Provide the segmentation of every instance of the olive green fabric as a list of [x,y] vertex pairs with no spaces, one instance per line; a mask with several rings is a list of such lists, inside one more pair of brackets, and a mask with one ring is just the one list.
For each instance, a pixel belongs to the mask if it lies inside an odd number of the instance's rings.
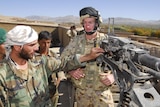
[[54,71],[54,70],[58,69],[59,65],[60,65],[60,61],[54,58],[49,58],[45,56],[36,56],[33,59],[28,61],[28,73],[27,78],[22,78],[25,77],[24,74],[17,69],[12,61],[13,60],[8,59],[7,62],[1,63],[0,70],[0,83],[1,91],[0,89],[1,96],[2,97],[0,97],[5,107],[52,107],[53,105],[50,99],[48,89],[48,78]]
[[6,31],[2,28],[0,28],[0,44],[4,43],[6,40]]

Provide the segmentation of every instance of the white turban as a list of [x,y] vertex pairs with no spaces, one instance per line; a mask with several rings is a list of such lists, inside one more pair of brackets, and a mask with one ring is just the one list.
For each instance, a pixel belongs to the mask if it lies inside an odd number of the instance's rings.
[[38,39],[38,35],[36,31],[29,26],[19,25],[18,25],[12,29],[8,32],[6,36],[6,40],[5,45],[8,46],[19,45],[23,45],[34,41]]

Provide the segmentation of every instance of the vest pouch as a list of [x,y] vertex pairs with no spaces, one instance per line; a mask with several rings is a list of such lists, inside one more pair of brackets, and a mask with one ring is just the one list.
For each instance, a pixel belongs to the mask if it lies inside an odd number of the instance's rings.
[[98,80],[98,74],[99,76],[98,69],[96,62],[90,62],[86,64],[85,71],[85,79],[83,80],[83,84],[84,83],[86,88],[93,88],[94,89],[96,81]]
[[95,63],[91,66],[95,66],[93,67],[94,69],[94,79],[92,83],[93,85],[93,89],[96,90],[105,90],[109,88],[104,84],[101,82],[100,73],[104,72],[103,71],[101,67],[96,64],[98,63],[94,62]]
[[97,65],[97,62],[93,61],[95,62],[91,62],[87,63],[85,70],[85,78],[82,83],[87,85],[85,85],[85,88],[93,88],[93,90],[103,90],[108,89],[108,87],[102,83],[100,77],[100,73],[103,72],[101,67]]
[[71,81],[74,83],[75,87],[82,89],[93,88],[95,90],[103,90],[108,89],[108,87],[102,83],[100,78],[100,74],[102,71],[101,67],[99,67],[95,61],[93,62],[91,62],[87,63],[85,69],[84,67],[84,72],[85,76],[84,77],[79,79],[74,79],[76,78],[71,77]]
[[85,69],[84,67],[84,72],[85,76],[79,79],[74,79],[76,78],[71,77],[71,81],[74,83],[75,87],[82,89],[93,88],[95,84],[94,83],[95,80],[97,80],[96,77],[97,79],[98,72],[95,72],[97,68],[94,63],[94,62],[91,63],[90,61],[88,64],[87,62]]

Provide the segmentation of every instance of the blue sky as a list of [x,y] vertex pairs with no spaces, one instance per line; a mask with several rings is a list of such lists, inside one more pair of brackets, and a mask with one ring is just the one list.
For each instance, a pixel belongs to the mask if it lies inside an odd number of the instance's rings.
[[1,0],[0,13],[0,15],[8,16],[12,16],[23,17],[34,15],[43,16],[55,17],[64,16],[70,15],[79,16],[79,10],[87,6],[91,6],[97,9],[101,14],[102,18],[117,17],[130,18],[134,19],[147,21],[148,20],[160,20],[160,0]]

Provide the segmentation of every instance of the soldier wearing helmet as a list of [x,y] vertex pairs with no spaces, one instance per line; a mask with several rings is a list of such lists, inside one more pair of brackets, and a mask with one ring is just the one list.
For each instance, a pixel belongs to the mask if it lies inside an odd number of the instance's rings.
[[99,26],[101,22],[102,24],[102,19],[98,11],[91,7],[87,7],[80,10],[80,22],[83,26],[84,22],[82,21],[86,18],[91,18],[91,17],[95,18],[95,22],[94,29],[93,30],[88,32],[85,30],[86,34],[89,34],[90,35],[94,33],[94,31],[95,33],[97,29]]
[[110,90],[110,88],[114,82],[114,78],[113,75],[109,69],[102,62],[98,61],[99,57],[104,53],[104,51],[100,46],[102,40],[107,38],[107,35],[104,34],[99,32],[98,29],[102,21],[99,13],[95,8],[91,7],[86,7],[80,10],[80,21],[84,29],[84,33],[79,35],[74,38],[64,50],[62,54],[61,55],[62,62],[65,66],[63,68],[67,73],[76,88],[75,94],[75,98],[77,106],[80,107],[114,107],[113,99],[112,94]]

